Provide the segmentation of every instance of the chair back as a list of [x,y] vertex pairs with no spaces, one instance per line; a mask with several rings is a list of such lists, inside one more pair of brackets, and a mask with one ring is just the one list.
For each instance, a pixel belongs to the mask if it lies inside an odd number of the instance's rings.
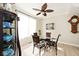
[[37,44],[38,42],[39,44],[40,39],[39,41],[39,37],[35,32],[33,36],[32,34],[33,42]]
[[37,33],[32,34],[35,36],[38,36]]
[[51,38],[51,33],[50,32],[46,32],[46,38]]
[[61,35],[60,33],[57,38],[56,43],[57,43],[59,38]]

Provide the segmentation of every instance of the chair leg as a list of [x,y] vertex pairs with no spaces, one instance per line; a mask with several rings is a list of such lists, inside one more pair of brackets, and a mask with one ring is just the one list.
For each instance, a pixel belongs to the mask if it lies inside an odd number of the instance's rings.
[[33,55],[34,53],[34,49],[35,47],[33,45]]
[[41,56],[41,49],[39,49],[39,56]]
[[55,47],[56,51],[56,57],[57,55],[57,46]]
[[46,47],[45,45],[44,49],[44,53],[45,53]]

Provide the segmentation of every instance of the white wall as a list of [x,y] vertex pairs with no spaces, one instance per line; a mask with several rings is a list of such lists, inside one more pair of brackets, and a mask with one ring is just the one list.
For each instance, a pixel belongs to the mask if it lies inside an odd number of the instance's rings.
[[[52,33],[52,37],[57,37],[58,34],[61,34],[61,36],[59,40],[61,42],[67,43],[73,45],[79,46],[79,33],[74,34],[74,33],[71,32],[71,24],[67,22],[69,21],[67,20],[71,19],[69,18],[72,17],[72,15],[76,15],[76,13],[74,13],[70,14],[72,13],[67,14],[69,13],[65,13],[63,14],[55,15],[51,17],[45,18],[43,19],[41,23],[42,23],[42,30],[41,28],[42,32],[42,37],[43,37],[47,36],[45,35],[47,31],[48,32],[46,29],[46,24],[49,23],[55,23],[54,28],[56,29],[52,30],[50,30],[48,31]],[[79,30],[79,23],[78,25],[78,32]],[[77,15],[78,15],[78,14],[77,13]]]

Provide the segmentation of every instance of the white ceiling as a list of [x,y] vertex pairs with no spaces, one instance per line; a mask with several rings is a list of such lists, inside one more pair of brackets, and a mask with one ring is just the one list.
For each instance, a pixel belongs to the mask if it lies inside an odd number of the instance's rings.
[[[63,14],[67,14],[72,13],[70,14],[74,13],[78,13],[79,16],[78,10],[79,12],[79,4],[75,3],[48,3],[48,7],[46,8],[51,9],[53,9],[55,11],[51,13],[47,13],[47,16],[46,17],[51,17],[57,15]],[[44,4],[42,3],[16,3],[16,7],[21,9],[18,10],[24,10],[22,11],[28,14],[33,15],[35,17],[42,18],[46,18],[44,17],[46,16],[40,15],[36,16],[36,14],[40,11],[36,11],[31,8],[36,8],[41,9],[41,6]]]

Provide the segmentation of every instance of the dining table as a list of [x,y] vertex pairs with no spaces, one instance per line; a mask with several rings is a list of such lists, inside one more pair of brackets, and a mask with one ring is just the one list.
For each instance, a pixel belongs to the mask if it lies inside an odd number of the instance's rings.
[[46,47],[50,46],[50,42],[51,44],[54,40],[55,41],[56,38],[40,38],[40,42],[41,41],[45,44],[45,48]]

